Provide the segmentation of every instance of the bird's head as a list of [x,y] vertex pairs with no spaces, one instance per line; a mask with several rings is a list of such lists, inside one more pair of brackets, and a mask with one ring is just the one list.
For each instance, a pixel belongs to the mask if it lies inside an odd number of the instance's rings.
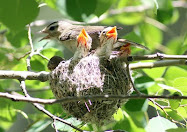
[[39,33],[44,33],[48,35],[44,37],[39,41],[46,39],[57,38],[59,37],[59,35],[63,32],[64,28],[65,30],[68,26],[73,25],[69,23],[64,21],[56,21],[54,22],[53,22],[40,31]]
[[110,42],[111,40],[114,44],[117,40],[117,31],[116,26],[112,27],[108,27],[103,30],[100,35],[100,43],[103,43],[109,40]]
[[77,47],[83,47],[89,50],[91,49],[92,39],[91,38],[85,30],[84,28],[83,28],[80,33],[77,37]]

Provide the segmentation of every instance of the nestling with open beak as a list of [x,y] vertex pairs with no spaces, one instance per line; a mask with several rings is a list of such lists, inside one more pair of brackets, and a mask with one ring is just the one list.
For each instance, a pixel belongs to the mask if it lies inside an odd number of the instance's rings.
[[[96,49],[99,45],[100,47],[100,42],[99,37],[102,31],[107,30],[109,29],[106,29],[111,27],[101,26],[90,26],[74,25],[64,21],[57,21],[50,24],[41,31],[39,32],[44,33],[45,33],[48,35],[43,38],[40,40],[49,39],[56,39],[60,41],[64,46],[74,53],[75,52],[77,47],[76,44],[76,39],[83,27],[92,39],[92,50]],[[125,39],[120,39],[118,37],[115,46],[114,44],[115,48],[126,44],[129,43],[133,46],[144,49],[148,50],[148,48],[142,45],[135,42],[130,41]],[[117,28],[117,30],[120,29],[122,28]]]
[[114,27],[108,27],[102,31],[99,37],[100,39],[100,45],[96,50],[95,55],[99,56],[103,56],[104,57],[109,58],[111,54],[115,43],[116,43],[117,39],[117,33],[116,26]]
[[84,28],[83,28],[80,33],[77,37],[76,47],[77,47],[72,60],[77,60],[87,56],[91,48],[92,43],[92,39],[91,38],[85,30]]

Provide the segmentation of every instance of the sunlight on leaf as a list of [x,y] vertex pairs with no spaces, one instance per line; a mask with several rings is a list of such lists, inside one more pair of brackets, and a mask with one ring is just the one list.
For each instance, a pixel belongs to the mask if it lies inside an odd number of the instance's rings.
[[173,129],[167,129],[166,132],[187,132],[187,129],[185,128],[177,128]]
[[112,116],[114,116],[114,120],[119,121],[123,119],[124,119],[124,117],[123,112],[121,108],[119,108],[115,114]]
[[144,72],[150,77],[154,79],[159,78],[162,76],[166,68],[165,67],[161,67],[159,68],[147,69],[143,69]]
[[182,77],[175,79],[173,83],[173,85],[175,88],[180,90],[184,95],[187,95],[187,78],[185,77]]
[[156,117],[155,117],[151,119],[146,127],[146,131],[149,132],[165,132],[165,130],[172,128],[177,128],[177,125],[174,123],[170,121],[169,120],[159,116],[158,116]]
[[45,129],[45,128],[51,124],[51,121],[49,120],[41,120],[33,124],[27,132],[40,132]]
[[0,14],[0,21],[5,24],[8,28],[14,31],[14,32],[24,28],[26,24],[28,24],[35,19],[39,12],[38,3],[34,0],[12,0],[1,0],[0,9],[1,9]]
[[[170,98],[169,103],[172,109],[177,109],[180,105],[181,103],[181,99],[171,99]],[[171,95],[174,96],[181,96],[183,95],[179,92],[175,92]]]
[[[55,125],[57,130],[66,131],[73,131],[73,128],[61,122],[57,121],[55,121]],[[78,120],[77,119],[72,117],[73,118],[69,118],[65,120],[70,123],[71,123],[75,126],[79,126],[82,122]]]

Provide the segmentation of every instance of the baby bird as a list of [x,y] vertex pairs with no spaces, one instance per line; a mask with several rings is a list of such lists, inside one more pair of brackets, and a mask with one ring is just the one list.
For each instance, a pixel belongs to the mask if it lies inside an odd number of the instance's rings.
[[83,28],[80,33],[77,37],[76,46],[77,47],[72,60],[77,60],[87,56],[91,48],[92,43],[92,39],[91,38],[85,30],[84,28]]
[[108,27],[104,29],[101,33],[99,37],[100,41],[100,45],[96,50],[95,55],[102,57],[104,57],[108,59],[109,58],[111,54],[115,43],[116,43],[117,39],[117,33],[116,26],[114,27]]

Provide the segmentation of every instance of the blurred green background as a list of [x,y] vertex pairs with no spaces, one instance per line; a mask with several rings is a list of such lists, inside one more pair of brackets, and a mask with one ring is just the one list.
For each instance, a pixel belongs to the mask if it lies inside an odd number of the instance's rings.
[[[55,55],[61,56],[67,59],[71,57],[71,53],[57,42],[47,40],[39,42],[42,37],[38,32],[51,22],[58,20],[78,21],[82,24],[95,25],[102,25],[111,26],[116,25],[124,29],[119,32],[119,36],[144,45],[150,48],[150,51],[146,51],[132,47],[132,55],[139,55],[152,54],[159,52],[170,55],[178,55],[187,54],[187,2],[184,0],[99,0],[5,0],[0,0],[0,70],[5,70],[26,71],[26,60],[27,56],[23,57],[26,53],[30,51],[30,47],[27,34],[28,30],[27,24],[31,24],[32,34],[32,38],[34,45],[34,49],[38,49],[43,47],[47,43],[41,52],[44,55],[49,58]],[[131,132],[142,132],[146,131],[151,132],[157,131],[162,132],[172,132],[176,131],[185,132],[187,113],[187,100],[156,100],[164,109],[168,116],[159,108],[154,104],[147,101],[148,100],[130,100],[119,109],[114,116],[113,120],[101,127],[101,131],[108,130],[115,130],[119,129]],[[149,69],[133,70],[133,76],[136,87],[142,92],[151,95],[175,95],[187,95],[187,66],[173,66],[171,67],[164,67]],[[29,103],[15,102],[6,99],[0,98],[0,132],[16,132],[20,131],[37,132],[41,131],[46,132],[54,131],[51,124],[52,120],[36,109]],[[54,97],[49,87],[48,82],[30,81],[26,81],[27,89],[32,97],[49,99]],[[85,123],[77,120],[64,112],[58,103],[53,105],[45,105],[45,108],[54,114],[63,118],[84,130],[91,131],[98,129],[94,124]],[[21,93],[18,80],[0,80],[0,92],[16,92]],[[48,61],[36,55],[31,58],[31,66],[33,71],[48,71],[47,66]],[[73,129],[61,123],[55,122],[59,131],[73,131]]]

